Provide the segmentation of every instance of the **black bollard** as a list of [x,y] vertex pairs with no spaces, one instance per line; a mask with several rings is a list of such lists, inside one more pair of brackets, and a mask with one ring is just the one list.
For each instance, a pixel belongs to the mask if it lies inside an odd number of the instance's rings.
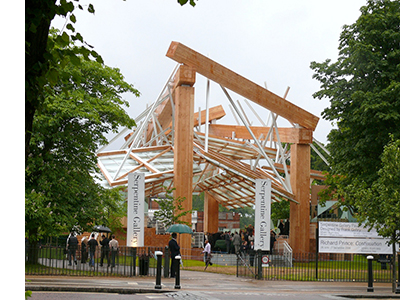
[[155,255],[157,259],[156,279],[156,281],[155,289],[162,289],[161,282],[161,278],[162,260],[163,252],[159,251],[155,251]]
[[165,247],[164,264],[164,278],[169,278],[170,264],[169,265],[170,259],[170,255],[169,257],[170,252],[168,246]]
[[374,256],[370,255],[368,257],[367,255],[368,265],[368,285],[367,292],[374,292],[373,283],[373,278],[372,263],[373,257]]
[[175,280],[175,289],[181,289],[180,282],[180,264],[181,256],[177,255],[179,256],[175,256],[175,259],[174,264],[175,262],[177,266],[174,267],[176,267]]

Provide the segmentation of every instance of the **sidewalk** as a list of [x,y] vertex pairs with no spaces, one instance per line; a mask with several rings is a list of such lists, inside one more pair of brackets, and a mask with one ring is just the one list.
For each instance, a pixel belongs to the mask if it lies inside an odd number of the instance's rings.
[[333,296],[347,296],[355,299],[359,298],[386,299],[400,299],[400,294],[395,294],[391,292],[391,284],[385,283],[374,283],[374,292],[367,292],[367,283],[349,282],[318,282],[296,281],[269,281],[240,278],[230,275],[219,274],[207,272],[198,272],[181,270],[180,290],[174,289],[175,283],[175,279],[165,278],[161,279],[162,289],[155,289],[155,277],[138,277],[126,278],[104,277],[86,277],[30,276],[26,276],[26,279],[31,281],[25,283],[25,288],[34,291],[63,291],[86,292],[95,292],[129,294],[144,293],[163,293],[180,291],[201,292],[208,292],[212,291],[216,294],[229,292],[234,293],[254,292],[267,293],[272,296],[284,293],[296,295],[300,294],[307,295],[329,294]]

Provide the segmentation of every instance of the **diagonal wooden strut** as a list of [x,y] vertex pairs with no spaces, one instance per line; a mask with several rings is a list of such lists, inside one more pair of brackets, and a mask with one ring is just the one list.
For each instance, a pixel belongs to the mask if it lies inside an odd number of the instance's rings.
[[166,56],[178,62],[194,68],[196,72],[235,92],[267,109],[285,118],[291,122],[296,123],[306,128],[313,130],[316,128],[319,118],[286,100],[225,67],[184,45],[178,42],[172,42],[167,52]]

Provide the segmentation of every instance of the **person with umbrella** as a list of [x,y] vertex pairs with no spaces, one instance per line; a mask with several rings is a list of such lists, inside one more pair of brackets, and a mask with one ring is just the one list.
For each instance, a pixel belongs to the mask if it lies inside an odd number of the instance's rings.
[[180,247],[177,242],[176,237],[177,239],[177,233],[175,232],[174,231],[171,235],[172,238],[171,239],[168,244],[169,250],[170,250],[171,262],[171,278],[175,278],[175,276],[176,268],[179,267],[179,261],[174,258],[178,255],[180,255]]
[[100,242],[101,248],[101,252],[100,267],[104,266],[103,265],[104,258],[106,258],[108,265],[109,268],[110,264],[110,259],[109,255],[110,253],[110,249],[109,244],[110,240],[104,234],[102,235],[102,239]]

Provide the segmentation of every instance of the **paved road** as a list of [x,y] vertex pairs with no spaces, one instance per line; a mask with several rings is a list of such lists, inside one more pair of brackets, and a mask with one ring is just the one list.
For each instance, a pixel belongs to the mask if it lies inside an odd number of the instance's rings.
[[[345,282],[309,282],[287,281],[261,281],[220,274],[205,272],[182,271],[181,278],[181,289],[174,289],[175,283],[174,279],[168,279],[162,278],[162,290],[154,290],[155,282],[155,277],[112,278],[96,277],[50,277],[26,276],[32,281],[26,283],[26,287],[33,290],[32,300],[59,299],[77,300],[82,299],[178,299],[211,300],[235,300],[272,299],[293,300],[346,299],[341,296],[349,296],[353,299],[375,296],[375,299],[400,299],[400,295],[392,294],[390,284],[374,284],[374,293],[367,293],[367,283]],[[44,288],[56,290],[65,289],[73,293],[35,291],[35,289],[43,290]],[[99,293],[99,288],[103,291],[109,293]]]

